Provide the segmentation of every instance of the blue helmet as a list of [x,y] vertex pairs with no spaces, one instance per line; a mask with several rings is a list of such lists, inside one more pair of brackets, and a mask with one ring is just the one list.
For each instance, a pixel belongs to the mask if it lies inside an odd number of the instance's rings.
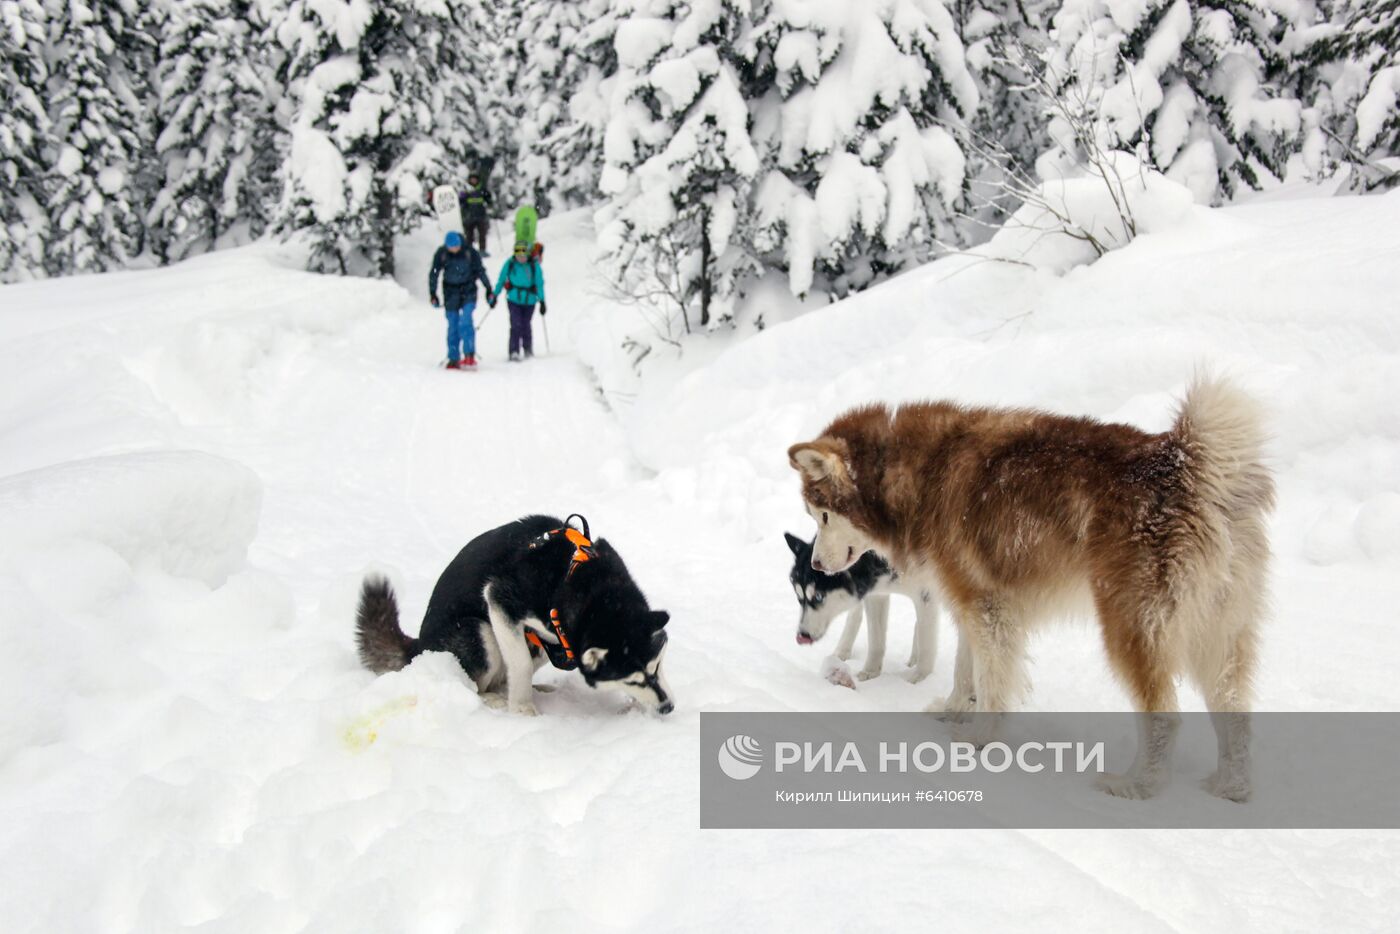
[[460,248],[463,244],[463,238],[461,233],[453,231],[446,234],[445,241],[445,245],[449,248]]

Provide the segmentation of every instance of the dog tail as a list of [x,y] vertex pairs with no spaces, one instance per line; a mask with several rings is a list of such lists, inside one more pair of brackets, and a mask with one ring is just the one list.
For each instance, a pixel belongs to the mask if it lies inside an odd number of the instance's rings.
[[1171,433],[1187,451],[1198,497],[1205,503],[1217,508],[1230,523],[1261,518],[1272,510],[1275,502],[1275,486],[1270,472],[1264,463],[1263,450],[1266,440],[1263,412],[1258,403],[1226,379],[1198,376],[1189,388]]
[[1269,558],[1267,519],[1275,504],[1275,483],[1264,461],[1265,432],[1263,411],[1256,401],[1227,380],[1197,376],[1185,396],[1171,433],[1185,455],[1185,468],[1190,478],[1192,506],[1178,519],[1176,595],[1183,605],[1193,605],[1197,616],[1209,616],[1223,593],[1234,592],[1232,605],[1239,606],[1243,617],[1257,617]]
[[417,640],[404,635],[399,626],[396,597],[388,580],[379,576],[369,576],[363,583],[357,612],[356,633],[359,656],[364,667],[376,673],[400,670],[420,651]]

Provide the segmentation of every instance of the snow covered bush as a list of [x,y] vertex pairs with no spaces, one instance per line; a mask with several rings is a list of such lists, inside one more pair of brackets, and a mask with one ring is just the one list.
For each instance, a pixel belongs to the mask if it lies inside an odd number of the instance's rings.
[[1053,11],[1054,0],[957,0],[951,5],[965,49],[968,68],[977,83],[979,103],[968,124],[967,166],[969,223],[961,225],[963,239],[975,242],[982,240],[1018,205],[1007,201],[1002,183],[1011,175],[1032,173],[1037,159],[1049,146],[1048,128],[1049,112],[1037,95],[1029,93],[1032,80],[1025,64],[1044,46],[1044,30]]
[[[1241,186],[1260,187],[1263,173],[1278,177],[1302,129],[1299,103],[1281,96],[1277,85],[1286,65],[1277,45],[1286,22],[1270,7],[1274,0],[1068,0],[1054,17],[1048,65],[1064,107],[1093,115],[1100,147],[1133,151],[1148,165],[1187,186],[1201,203],[1218,203],[1234,195]],[[1054,143],[1040,163],[1042,176],[1054,177],[1083,158],[1060,119],[1051,119],[1050,134]]]
[[1170,183],[1146,164],[1140,152],[1111,148],[1095,110],[1073,96],[1066,96],[1045,54],[1020,43],[1007,49],[1007,64],[1023,77],[1016,92],[1053,120],[1060,148],[1078,154],[1073,162],[1066,159],[1041,161],[1038,173],[997,140],[975,135],[968,142],[969,150],[984,166],[970,198],[972,209],[983,217],[1005,216],[995,233],[986,256],[1061,271],[1088,262],[1126,244],[1146,228],[1140,225],[1136,210],[1149,188],[1185,192],[1188,203],[1192,196],[1180,184]]
[[455,176],[458,163],[442,140],[444,118],[469,105],[463,70],[470,33],[465,15],[468,0],[387,0],[338,3],[293,0],[277,36],[290,55],[289,74],[299,107],[293,123],[278,228],[285,234],[304,234],[310,243],[312,269],[392,275],[394,268],[394,238],[418,226],[425,203],[425,180]]
[[1109,152],[1075,176],[1048,180],[1024,191],[1023,203],[983,249],[985,255],[1059,273],[1089,263],[1115,249],[1125,246],[1139,235],[1164,230],[1188,218],[1194,199],[1189,189],[1141,163],[1132,153]]

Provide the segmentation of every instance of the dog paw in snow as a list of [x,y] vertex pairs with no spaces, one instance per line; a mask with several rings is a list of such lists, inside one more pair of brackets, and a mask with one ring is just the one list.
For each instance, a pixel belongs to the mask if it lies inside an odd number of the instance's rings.
[[1251,789],[1248,779],[1235,775],[1224,775],[1220,771],[1216,771],[1200,782],[1201,787],[1209,793],[1215,796],[1239,803],[1247,802],[1251,793]]
[[833,684],[850,689],[856,689],[856,683],[847,665],[840,659],[833,655],[826,658],[823,662],[821,672],[823,678]]
[[1094,784],[1099,790],[1116,797],[1138,800],[1150,798],[1156,795],[1160,787],[1160,783],[1150,782],[1142,777],[1129,774],[1120,774],[1106,773],[1098,778]]
[[941,721],[957,723],[966,721],[976,702],[971,698],[951,695],[943,698],[936,698],[924,708],[924,712],[932,715]]

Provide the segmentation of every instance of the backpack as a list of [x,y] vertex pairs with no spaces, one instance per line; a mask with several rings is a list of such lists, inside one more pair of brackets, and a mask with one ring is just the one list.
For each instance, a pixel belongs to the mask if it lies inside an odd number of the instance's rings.
[[524,265],[528,265],[531,274],[529,292],[538,302],[539,265],[533,256],[525,263],[521,263],[512,257],[508,260],[512,265],[512,273],[507,276],[507,285],[509,289],[514,290],[519,289],[523,291],[515,282],[513,273],[515,268]]

